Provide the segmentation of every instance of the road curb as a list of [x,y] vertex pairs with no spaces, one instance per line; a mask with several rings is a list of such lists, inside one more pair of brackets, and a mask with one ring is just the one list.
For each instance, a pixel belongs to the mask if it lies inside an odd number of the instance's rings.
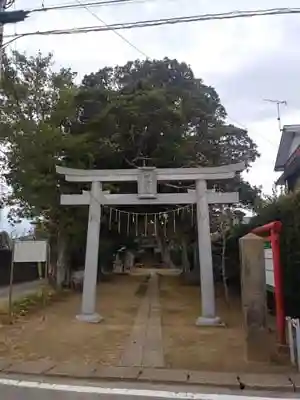
[[18,364],[10,363],[0,365],[0,374],[6,376],[23,376],[27,379],[46,378],[75,379],[81,380],[96,381],[138,383],[197,386],[223,388],[239,390],[271,391],[282,392],[294,392],[300,390],[300,374],[252,374],[242,373],[238,375],[233,373],[196,371],[175,370],[160,368],[118,367],[96,367],[86,365],[81,368],[73,368],[71,371],[44,361],[38,370],[38,362],[16,363]]

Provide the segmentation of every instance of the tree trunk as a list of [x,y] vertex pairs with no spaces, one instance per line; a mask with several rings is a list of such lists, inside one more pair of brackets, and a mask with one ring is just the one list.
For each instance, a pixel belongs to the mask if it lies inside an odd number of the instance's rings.
[[172,269],[176,268],[175,267],[172,261],[170,251],[169,245],[158,235],[157,236],[157,240],[158,246],[160,250],[163,262],[165,266],[166,267]]
[[119,251],[116,255],[114,264],[115,268],[114,266],[114,272],[118,273],[122,273],[123,271],[123,263],[121,259],[121,257]]
[[184,273],[189,272],[190,270],[190,264],[188,256],[187,245],[186,239],[183,237],[181,240],[182,251],[181,254],[182,268]]
[[68,285],[70,282],[69,266],[67,254],[67,241],[65,236],[61,233],[58,234],[57,251],[56,276],[56,284],[58,288],[60,288],[64,285]]
[[223,283],[224,295],[227,305],[229,305],[229,294],[227,282],[227,278],[225,261],[226,249],[226,235],[227,229],[231,227],[232,218],[230,213],[230,209],[224,210],[224,206],[221,206],[220,226],[220,230],[222,241],[221,265],[222,281]]
[[175,268],[174,264],[171,258],[170,250],[170,246],[169,245],[165,243],[163,247],[163,258],[164,262],[168,268],[173,269]]
[[200,281],[200,268],[198,252],[198,247],[197,243],[193,243],[193,260],[192,265],[188,271],[184,274],[185,282],[190,285],[199,285]]
[[125,255],[125,259],[124,263],[125,269],[126,270],[130,271],[133,267],[134,265],[134,255],[130,250],[126,250]]
[[229,304],[229,292],[227,283],[226,266],[225,262],[226,244],[226,234],[222,233],[222,249],[221,264],[222,278],[224,291],[224,295],[226,303]]

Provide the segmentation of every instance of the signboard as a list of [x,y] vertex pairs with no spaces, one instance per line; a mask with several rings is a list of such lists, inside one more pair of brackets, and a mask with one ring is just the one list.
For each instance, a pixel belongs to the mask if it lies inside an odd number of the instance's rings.
[[47,241],[33,241],[16,241],[14,244],[14,262],[47,262]]
[[275,286],[274,273],[273,261],[273,257],[272,250],[270,242],[266,242],[264,252],[265,264],[266,282],[267,288],[272,290]]
[[143,199],[147,199],[156,198],[157,196],[157,181],[156,172],[155,168],[151,167],[144,167],[139,169],[138,180],[138,198]]

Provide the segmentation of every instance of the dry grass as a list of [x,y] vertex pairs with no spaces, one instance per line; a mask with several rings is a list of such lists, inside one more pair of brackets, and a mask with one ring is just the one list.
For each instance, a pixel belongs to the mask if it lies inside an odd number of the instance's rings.
[[127,338],[130,333],[138,305],[139,300],[135,295],[135,291],[144,277],[116,276],[112,281],[99,284],[98,290],[98,311],[105,319],[99,324],[85,324],[76,320],[75,316],[80,310],[81,294],[75,294],[50,305],[44,310],[40,310],[33,314],[23,317],[11,326],[2,326],[0,330],[0,356],[20,360],[35,360],[41,358],[46,358],[56,362],[69,361],[95,362],[107,365],[113,365],[117,364]]
[[[105,319],[99,324],[88,324],[76,321],[75,316],[80,310],[81,293],[61,298],[41,309],[33,307],[33,311],[20,318],[12,325],[4,325],[0,327],[0,357],[19,360],[36,360],[41,358],[59,362],[64,361],[106,365],[118,365],[130,334],[141,298],[138,289],[145,280],[145,272],[137,271],[135,275],[116,275],[112,281],[100,283],[98,290],[98,305],[97,310]],[[244,355],[244,335],[242,327],[242,317],[239,304],[233,301],[229,310],[220,297],[217,302],[218,313],[227,324],[227,328],[201,328],[195,326],[195,320],[200,314],[200,298],[199,287],[183,286],[178,276],[161,276],[160,281],[160,295],[163,339],[166,367],[173,368],[197,370],[268,372],[286,372],[288,368],[274,365],[247,364]]]
[[272,365],[250,364],[246,362],[244,349],[245,339],[242,324],[241,306],[238,301],[233,301],[229,309],[221,298],[217,299],[218,314],[226,324],[226,327],[196,327],[195,322],[200,313],[200,292],[199,287],[184,286],[180,281],[180,277],[161,277],[161,287],[162,324],[165,356],[167,367],[184,369],[226,371],[281,372],[285,371],[286,367]]
[[36,291],[26,295],[22,296],[18,296],[18,299],[14,300],[13,299],[11,311],[9,308],[8,299],[1,299],[0,304],[0,324],[8,324],[15,323],[18,319],[36,312],[38,311],[43,312],[47,306],[53,303],[62,299],[70,294],[70,290],[57,290],[53,289],[50,285],[45,284],[45,285],[38,287]]

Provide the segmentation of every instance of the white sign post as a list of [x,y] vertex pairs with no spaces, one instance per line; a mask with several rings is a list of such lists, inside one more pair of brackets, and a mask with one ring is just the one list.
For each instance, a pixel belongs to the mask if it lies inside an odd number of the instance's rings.
[[47,248],[48,246],[47,241],[31,240],[26,241],[15,241],[14,246],[14,253],[13,258],[14,262],[47,262],[47,252],[48,254]]
[[48,241],[37,241],[33,240],[23,241],[19,241],[15,240],[13,244],[12,250],[10,271],[9,294],[9,301],[8,299],[9,307],[9,312],[10,320],[12,317],[12,297],[13,291],[14,269],[14,263],[34,262],[38,263],[38,270],[39,278],[42,279],[42,272],[41,263],[45,261],[45,276],[47,273],[49,256],[48,245]]
[[267,290],[274,292],[275,284],[274,274],[273,255],[273,254],[270,242],[266,242],[264,251],[265,263],[266,282]]
[[42,279],[42,267],[41,263],[45,263],[45,278],[48,274],[49,260],[49,255],[50,257],[48,242],[44,240],[29,240],[27,241],[15,241],[14,243],[13,258],[13,262],[24,263],[24,262],[37,263],[38,265],[38,270],[39,278]]

